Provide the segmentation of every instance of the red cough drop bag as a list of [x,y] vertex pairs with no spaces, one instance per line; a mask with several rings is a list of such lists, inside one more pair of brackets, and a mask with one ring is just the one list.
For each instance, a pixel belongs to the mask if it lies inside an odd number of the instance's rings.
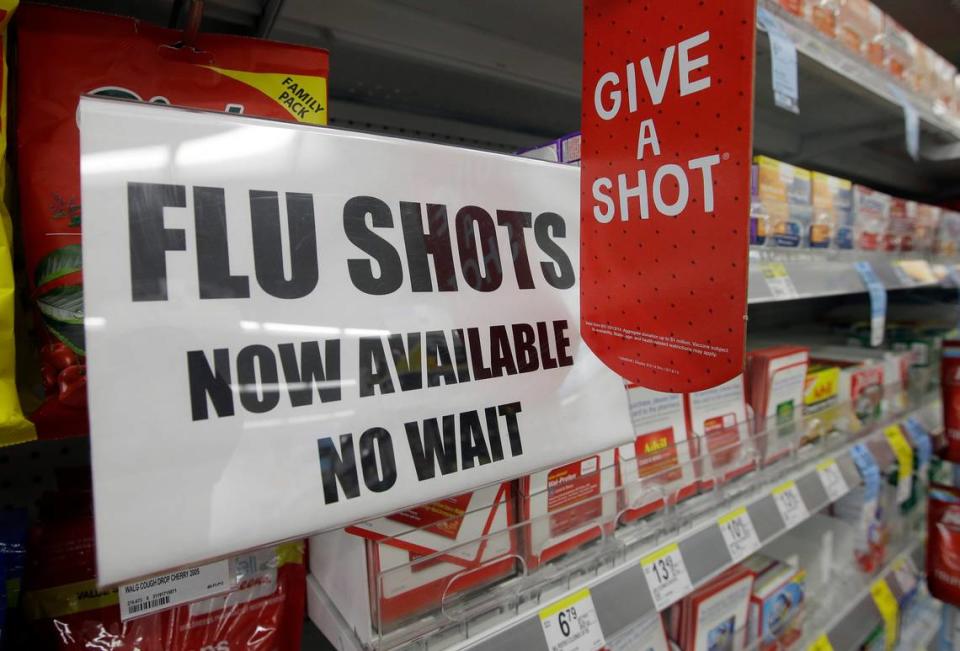
[[31,533],[24,604],[25,613],[31,624],[31,649],[66,651],[112,650],[117,651],[283,651],[300,648],[305,604],[305,571],[302,542],[284,544],[238,557],[231,561],[231,568],[243,563],[248,570],[232,591],[122,622],[117,589],[98,589],[95,578],[95,552],[92,517],[86,514],[59,518],[37,525]]
[[932,485],[928,505],[928,547],[926,556],[927,570],[927,580],[930,593],[936,598],[947,603],[960,607],[960,489],[941,485]]
[[944,431],[947,445],[939,454],[945,459],[954,463],[960,463],[960,341],[944,341],[943,346],[941,365],[941,384],[944,425]]
[[81,243],[82,211],[80,200],[79,139],[76,112],[79,96],[90,94],[244,114],[314,124],[326,124],[327,52],[318,49],[234,36],[200,34],[194,48],[174,48],[182,33],[127,18],[44,6],[24,5],[18,14],[18,84],[16,120],[21,225],[26,262],[41,342],[41,375],[46,396],[43,404],[31,416],[42,439],[87,434]]

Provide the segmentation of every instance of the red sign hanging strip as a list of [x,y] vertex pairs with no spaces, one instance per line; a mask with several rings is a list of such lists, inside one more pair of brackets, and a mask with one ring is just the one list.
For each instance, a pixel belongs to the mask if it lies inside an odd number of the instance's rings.
[[664,392],[697,391],[721,384],[742,372],[745,333],[756,0],[585,0],[581,186],[581,324],[583,338],[606,365],[633,383]]

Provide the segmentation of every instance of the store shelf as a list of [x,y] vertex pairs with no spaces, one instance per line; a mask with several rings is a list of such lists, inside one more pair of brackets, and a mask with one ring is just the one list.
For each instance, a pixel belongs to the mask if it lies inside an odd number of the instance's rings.
[[[898,601],[905,591],[898,581],[894,568],[908,558],[915,560],[922,555],[924,541],[912,528],[910,534],[900,539],[891,560],[880,571],[870,575],[854,574],[838,577],[837,581],[831,584],[827,598],[818,602],[813,612],[807,611],[808,618],[804,623],[805,635],[796,647],[804,650],[825,634],[834,651],[846,651],[860,648],[860,644],[882,620],[880,613],[870,594],[870,586],[880,579],[885,580]],[[901,645],[901,648],[916,650],[924,647]],[[919,637],[921,632],[909,631],[910,635]],[[921,518],[919,525],[924,524]]]
[[[757,151],[808,168],[831,172],[898,193],[935,196],[952,191],[941,184],[960,175],[960,163],[952,146],[960,139],[960,122],[946,111],[818,31],[814,27],[783,10],[775,0],[761,0],[759,4],[779,18],[783,30],[798,47],[799,115],[777,108],[773,101],[769,40],[763,31],[758,34],[754,143]],[[904,114],[901,97],[916,110],[920,120],[920,161],[914,161],[907,152]]]
[[[330,85],[332,125],[507,152],[538,144],[579,129],[580,115],[582,36],[581,2],[488,0],[480,13],[469,4],[439,0],[328,0],[322,3],[296,0],[263,3],[246,0],[207,0],[204,25],[208,29],[269,36],[274,39],[326,47],[337,53]],[[917,94],[903,89],[922,120],[922,161],[916,164],[905,152],[903,112],[888,84],[890,78],[806,24],[781,11],[774,0],[759,3],[779,15],[799,51],[800,115],[774,107],[771,90],[769,44],[762,32],[758,41],[754,140],[756,151],[906,194],[923,194],[930,198],[956,191],[950,181],[960,178],[960,160],[949,160],[950,146],[960,138],[960,125]],[[146,0],[126,9],[152,21],[168,15],[169,0]],[[116,0],[88,0],[83,6],[115,11]]]
[[[854,436],[843,434],[826,439],[821,444],[802,449],[796,456],[752,472],[749,481],[732,482],[720,488],[720,498],[692,513],[682,511],[684,504],[695,510],[694,499],[676,506],[669,519],[660,518],[630,529],[627,536],[618,537],[618,545],[585,550],[587,562],[573,554],[569,563],[552,563],[546,577],[533,577],[539,587],[531,591],[521,576],[516,583],[508,582],[485,591],[482,607],[470,606],[460,613],[446,606],[427,629],[434,631],[426,636],[404,637],[384,636],[377,648],[399,648],[411,641],[423,648],[478,649],[547,649],[538,615],[543,608],[583,588],[589,587],[602,630],[609,639],[657,611],[639,559],[665,546],[677,543],[693,587],[702,584],[734,564],[718,524],[719,517],[744,506],[763,546],[799,524],[802,520],[786,525],[773,497],[773,490],[792,480],[809,515],[815,514],[832,502],[824,487],[817,466],[827,459],[834,459],[848,487],[858,486],[861,481],[850,452],[852,445],[865,442],[882,468],[887,466],[895,459],[881,430],[885,426],[914,414],[933,428],[939,419],[939,404],[929,397],[866,427]],[[340,625],[344,640],[352,635]],[[343,641],[336,648],[355,648]]]
[[[887,290],[930,288],[939,286],[938,271],[928,260],[916,255],[889,255],[878,253],[847,251],[830,251],[779,249],[752,249],[750,255],[748,297],[751,304],[851,294],[866,293],[867,289],[855,266],[857,262],[867,261]],[[768,269],[780,264],[789,281],[789,289],[785,291],[783,281],[771,283],[767,279]],[[940,275],[946,272],[940,268]]]

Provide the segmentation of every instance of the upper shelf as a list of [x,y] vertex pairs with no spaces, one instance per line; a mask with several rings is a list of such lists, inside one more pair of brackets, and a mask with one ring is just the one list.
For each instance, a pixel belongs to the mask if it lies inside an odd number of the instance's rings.
[[916,254],[890,255],[857,251],[821,251],[806,249],[751,249],[748,296],[750,304],[864,293],[868,290],[855,266],[857,262],[869,262],[875,274],[887,290],[929,288],[952,285],[947,265],[932,263]]
[[[485,0],[482,10],[467,0],[268,0],[207,0],[203,29],[261,35],[274,39],[325,47],[331,51],[331,124],[343,127],[507,152],[536,145],[579,129],[582,46],[582,2],[578,0]],[[761,31],[758,40],[754,149],[792,163],[840,175],[891,192],[932,201],[960,195],[960,152],[960,126],[912,92],[905,91],[921,117],[921,161],[916,163],[906,154],[903,112],[887,83],[889,78],[801,21],[781,11],[775,0],[760,0],[760,5],[778,14],[799,50],[799,116],[773,106],[768,38]],[[126,10],[152,21],[169,14],[170,0],[146,0],[128,5]],[[120,5],[115,0],[55,0],[60,3],[112,11]]]

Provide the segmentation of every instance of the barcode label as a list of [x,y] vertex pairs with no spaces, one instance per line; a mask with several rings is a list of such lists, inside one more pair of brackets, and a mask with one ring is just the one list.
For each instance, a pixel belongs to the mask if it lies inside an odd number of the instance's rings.
[[224,593],[234,588],[236,582],[229,572],[229,560],[222,560],[206,565],[183,569],[120,586],[118,593],[120,603],[121,621],[149,614],[186,603]]
[[131,604],[128,608],[130,614],[135,614],[145,610],[150,610],[162,607],[168,605],[170,602],[170,597],[165,595],[152,600],[140,603]]

